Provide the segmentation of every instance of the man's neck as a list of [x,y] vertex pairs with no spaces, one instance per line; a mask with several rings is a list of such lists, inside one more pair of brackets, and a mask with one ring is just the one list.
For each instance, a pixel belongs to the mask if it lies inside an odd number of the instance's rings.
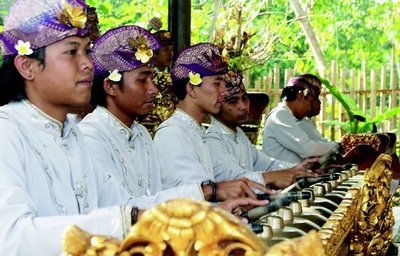
[[214,116],[218,121],[230,130],[235,133],[237,132],[237,125],[228,123],[224,121],[224,120],[217,116]]
[[200,126],[207,114],[203,110],[199,108],[194,104],[185,100],[180,100],[177,107],[183,111],[188,114],[199,123]]
[[28,98],[28,101],[38,109],[52,118],[53,118],[63,124],[69,111],[69,109],[70,108],[61,106],[62,107],[55,107],[54,105],[46,104],[47,103],[33,98]]
[[167,68],[167,67],[157,63],[153,63],[155,64],[155,70],[159,72],[164,72]]
[[107,101],[107,105],[106,109],[119,120],[128,127],[131,127],[134,121],[135,117],[128,115],[120,110],[112,101]]
[[298,106],[297,107],[297,102],[295,101],[289,101],[291,102],[286,101],[286,104],[287,106],[295,117],[296,119],[300,120],[304,117],[300,117],[296,110]]

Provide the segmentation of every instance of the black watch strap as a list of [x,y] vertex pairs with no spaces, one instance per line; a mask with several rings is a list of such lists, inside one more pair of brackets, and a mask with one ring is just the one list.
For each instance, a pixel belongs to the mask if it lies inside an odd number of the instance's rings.
[[217,185],[214,181],[210,180],[206,180],[201,183],[202,188],[204,184],[205,185],[210,185],[211,189],[211,197],[209,201],[212,202],[218,202],[217,195]]

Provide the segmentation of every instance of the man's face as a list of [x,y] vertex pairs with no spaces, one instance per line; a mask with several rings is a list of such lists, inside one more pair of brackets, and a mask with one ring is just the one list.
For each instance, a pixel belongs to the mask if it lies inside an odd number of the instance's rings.
[[315,97],[317,98],[313,98],[312,102],[311,100],[310,109],[308,115],[308,117],[311,117],[319,115],[321,107],[321,102],[319,98],[320,97]]
[[115,103],[119,110],[120,114],[130,117],[143,116],[147,114],[151,111],[154,106],[153,99],[154,95],[158,92],[158,90],[152,81],[152,68],[148,66],[143,66],[123,73],[123,85],[118,85],[116,94],[114,99]]
[[247,92],[243,90],[239,92],[232,95],[225,99],[222,105],[220,113],[217,115],[218,119],[229,127],[235,127],[242,124],[246,123],[249,117],[249,111],[250,103]]
[[194,86],[194,90],[196,91],[196,95],[198,100],[198,103],[203,110],[207,114],[217,114],[220,110],[226,91],[224,84],[222,75],[217,75],[213,76],[207,76],[202,78],[202,84],[199,86]]
[[89,103],[94,72],[93,65],[89,56],[90,48],[90,43],[88,38],[84,38],[72,36],[50,45],[45,48],[45,59],[44,66],[38,62],[33,65],[34,78],[31,85],[27,90],[28,99],[36,104],[46,111],[46,109],[62,108],[67,109],[71,107],[76,107],[83,106]]
[[157,67],[162,69],[162,72],[166,67],[170,67],[172,61],[173,53],[173,45],[165,45],[160,48],[156,54],[154,62]]
[[314,99],[314,97],[310,94],[309,93],[306,97],[303,92],[304,91],[299,91],[296,96],[296,100],[294,101],[292,101],[293,106],[292,104],[291,110],[296,119],[300,120],[307,116],[310,112],[311,106],[311,104]]

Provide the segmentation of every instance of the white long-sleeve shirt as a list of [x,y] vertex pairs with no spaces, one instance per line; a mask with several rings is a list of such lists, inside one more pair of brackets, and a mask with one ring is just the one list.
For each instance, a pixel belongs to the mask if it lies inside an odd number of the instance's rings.
[[167,187],[171,187],[183,184],[189,184],[195,182],[200,182],[208,180],[215,180],[210,152],[203,138],[205,129],[198,124],[190,115],[179,109],[176,109],[172,116],[161,124],[157,130],[154,139],[154,144],[157,152],[160,158],[160,162],[164,169],[166,174],[163,180],[163,184]]
[[98,106],[94,111],[86,116],[79,124],[93,157],[98,165],[102,166],[102,169],[114,176],[120,185],[129,194],[147,208],[153,207],[156,204],[171,199],[184,197],[203,201],[204,197],[202,191],[198,183],[194,183],[163,190],[161,182],[163,174],[159,162],[150,134],[144,126],[136,122],[133,123],[131,127],[128,127],[119,120],[105,108]]
[[294,163],[299,163],[304,159],[310,157],[323,155],[335,147],[336,147],[336,143],[332,142],[324,142],[322,141],[318,142],[311,140],[308,136],[299,126],[295,117],[285,102],[280,102],[278,106],[271,111],[267,117],[263,134],[263,144],[262,151],[274,158]]
[[324,142],[328,142],[328,140],[322,137],[321,133],[317,130],[314,123],[312,119],[308,117],[306,117],[297,122],[300,128],[307,134],[309,138],[317,142],[320,141]]
[[74,122],[68,119],[63,124],[43,113],[27,101],[15,103],[11,103],[0,108],[0,221],[0,255],[59,255],[61,251],[61,245],[62,235],[66,226],[70,224],[74,224],[91,233],[102,234],[122,238],[123,222],[119,205],[132,204],[129,196],[119,189],[114,179],[103,172],[99,172],[92,161],[82,135]]
[[265,184],[262,174],[262,172],[281,169],[286,169],[294,166],[295,164],[282,161],[272,158],[256,148],[250,141],[240,127],[236,127],[236,132],[233,131],[216,119],[212,117],[210,126],[207,130],[205,136],[206,143],[210,151],[213,164],[213,168],[217,181],[221,181],[235,179],[245,177],[261,184]]

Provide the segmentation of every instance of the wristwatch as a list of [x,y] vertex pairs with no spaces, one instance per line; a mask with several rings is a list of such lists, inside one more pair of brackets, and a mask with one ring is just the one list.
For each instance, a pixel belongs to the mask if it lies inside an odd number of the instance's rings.
[[218,202],[217,195],[217,185],[214,181],[210,180],[206,180],[201,183],[201,187],[208,185],[210,185],[211,189],[211,197],[209,201],[212,202]]

